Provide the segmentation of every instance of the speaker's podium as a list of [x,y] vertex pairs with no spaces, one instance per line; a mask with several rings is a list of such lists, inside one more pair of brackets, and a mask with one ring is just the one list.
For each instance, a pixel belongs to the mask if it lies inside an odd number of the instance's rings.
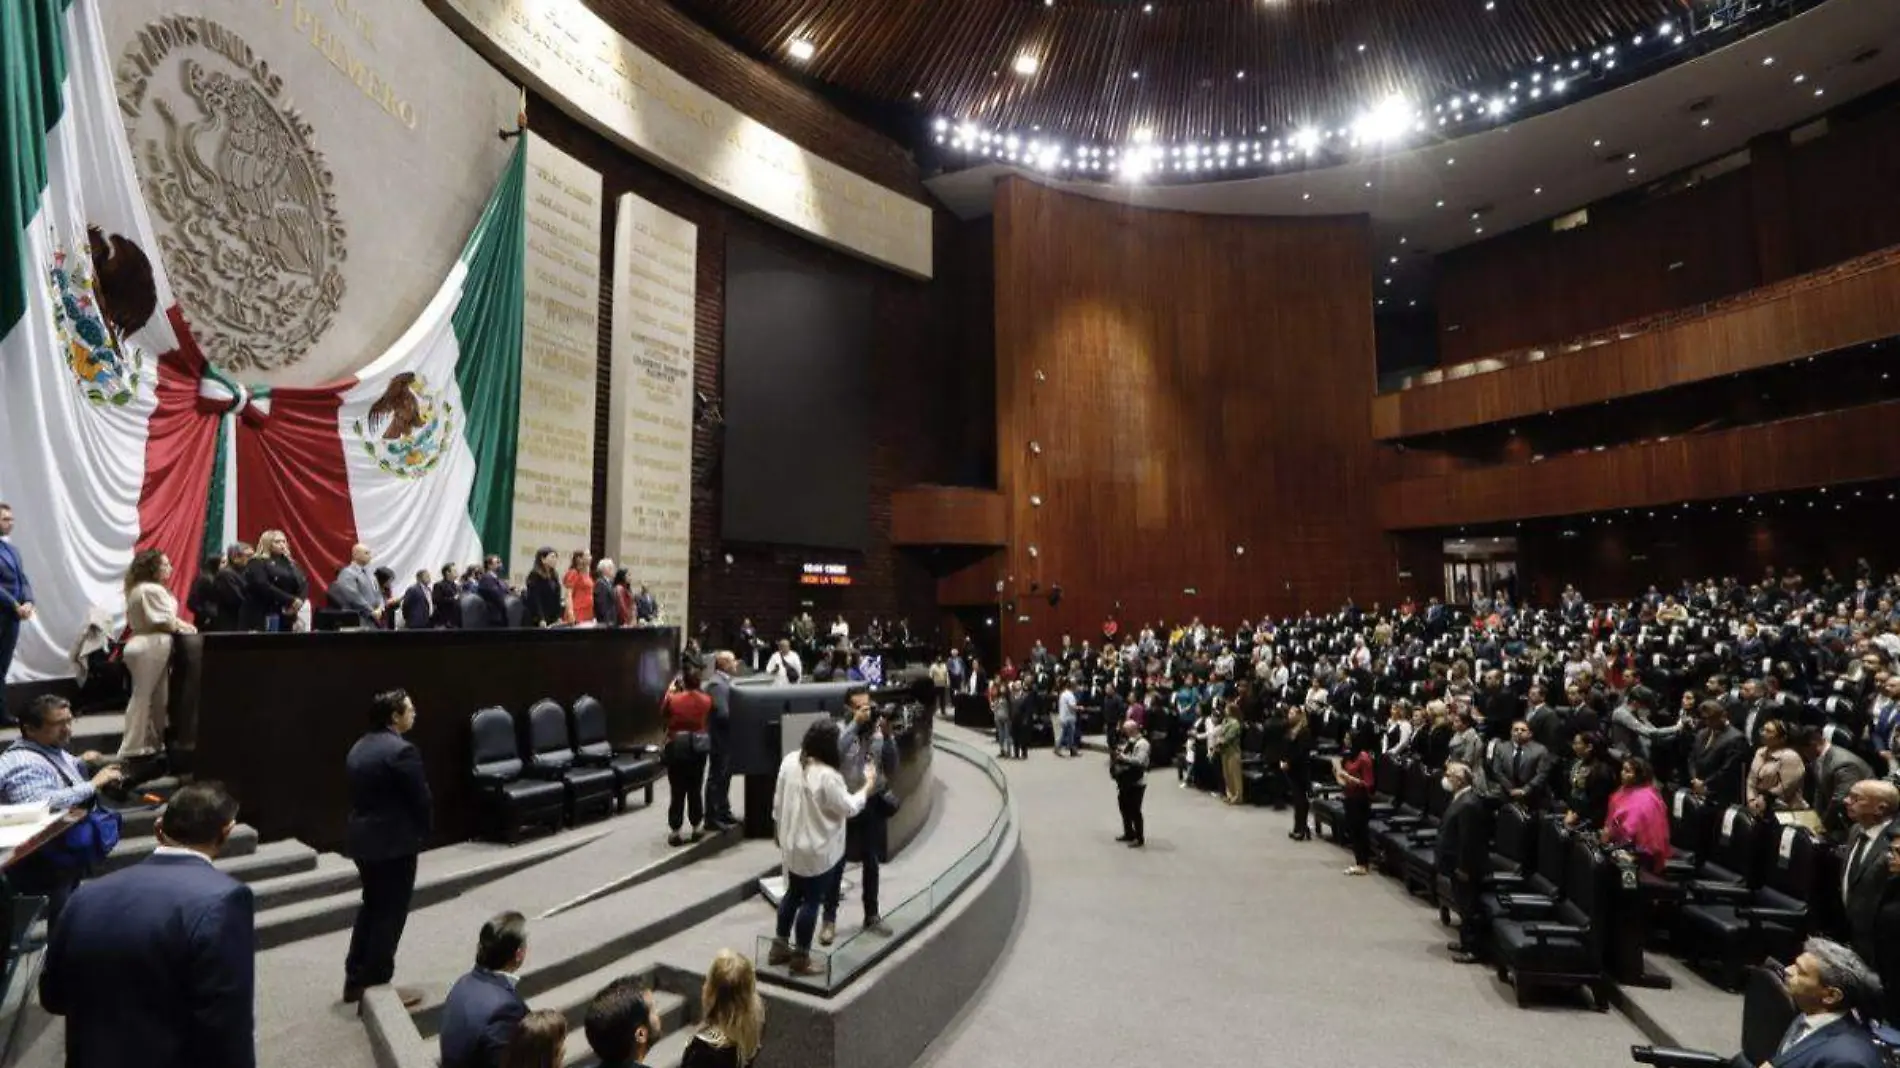
[[[807,727],[816,720],[843,716],[846,693],[859,683],[841,682],[778,684],[765,675],[734,680],[729,701],[732,775],[743,779],[743,825],[747,837],[772,837],[774,828],[772,810],[778,769],[785,754],[797,750]],[[933,717],[913,687],[873,688],[873,703],[881,708],[895,701],[915,714],[892,716],[892,732],[898,748],[899,766],[890,787],[901,800],[899,811],[890,819],[888,846],[893,856],[921,829],[934,800],[934,784],[931,772]]]

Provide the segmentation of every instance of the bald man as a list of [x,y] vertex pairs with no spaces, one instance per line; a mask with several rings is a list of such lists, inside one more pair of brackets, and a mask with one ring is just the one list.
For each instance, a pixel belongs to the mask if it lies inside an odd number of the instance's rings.
[[1900,806],[1900,787],[1886,780],[1870,778],[1856,783],[1849,789],[1844,807],[1850,825],[1844,845],[1842,877],[1839,887],[1854,947],[1871,955],[1874,948],[1875,923],[1888,877],[1887,855],[1896,831],[1894,817]]
[[326,593],[330,608],[353,612],[361,618],[365,628],[374,628],[384,600],[379,584],[369,566],[374,554],[364,545],[359,543],[352,546],[350,563],[342,568]]

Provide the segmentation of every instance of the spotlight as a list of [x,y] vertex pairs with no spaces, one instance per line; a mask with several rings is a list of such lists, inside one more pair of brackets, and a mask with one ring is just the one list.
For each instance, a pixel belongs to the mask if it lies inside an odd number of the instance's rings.
[[788,51],[791,58],[799,62],[809,61],[815,55],[815,45],[809,40],[801,37],[794,38],[789,42]]

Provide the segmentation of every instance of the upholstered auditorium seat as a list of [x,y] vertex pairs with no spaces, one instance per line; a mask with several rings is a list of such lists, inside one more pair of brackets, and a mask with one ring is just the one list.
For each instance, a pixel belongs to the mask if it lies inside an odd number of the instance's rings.
[[1688,901],[1680,910],[1677,952],[1692,960],[1714,966],[1717,979],[1729,989],[1741,988],[1746,966],[1770,957],[1788,962],[1798,955],[1812,923],[1808,904],[1817,891],[1818,850],[1809,831],[1796,825],[1770,825],[1758,846],[1768,854],[1761,862],[1762,879],[1758,885],[1694,881],[1688,885]]
[[521,758],[515,719],[503,708],[491,707],[476,711],[470,719],[472,775],[477,797],[477,830],[484,836],[508,842],[516,841],[527,826],[539,824],[553,830],[561,829],[566,793],[561,783],[522,777],[526,762]]
[[1670,832],[1671,856],[1665,867],[1665,876],[1677,879],[1687,878],[1695,871],[1708,840],[1714,814],[1710,805],[1685,788],[1674,791],[1670,798]]
[[1616,865],[1587,836],[1574,836],[1567,847],[1562,897],[1550,909],[1512,910],[1507,899],[1505,912],[1492,922],[1491,936],[1498,977],[1513,984],[1519,1007],[1526,1006],[1530,989],[1541,987],[1591,987],[1595,1009],[1607,1012],[1609,984],[1604,966],[1604,945],[1617,878]]
[[1439,825],[1451,801],[1451,796],[1435,773],[1426,768],[1429,779],[1424,819],[1415,827],[1399,834],[1394,844],[1399,847],[1396,856],[1388,854],[1388,864],[1396,859],[1396,869],[1408,892],[1434,899],[1436,888],[1436,847]]
[[[1513,879],[1502,873],[1491,877],[1487,886],[1481,890],[1481,901],[1487,915],[1496,916],[1511,912],[1526,916],[1549,915],[1554,910],[1556,900],[1561,896],[1567,870],[1572,833],[1564,826],[1559,817],[1532,817],[1530,832],[1535,838],[1534,866],[1522,879]],[[1500,811],[1500,822],[1504,817],[1504,810]]]
[[617,793],[616,778],[612,768],[582,765],[578,762],[566,711],[557,701],[542,699],[529,708],[525,722],[528,754],[526,774],[531,777],[557,782],[564,787],[566,817],[569,824],[577,824],[590,817],[611,815]]
[[488,604],[479,596],[473,593],[465,592],[457,598],[461,630],[478,630],[493,629],[494,623]]
[[654,785],[664,774],[664,766],[651,747],[620,751],[615,750],[610,741],[605,710],[601,702],[592,696],[584,695],[576,700],[570,713],[570,722],[577,762],[583,766],[609,769],[614,774],[616,803],[624,811],[626,795],[636,789],[644,789],[646,804],[653,804]]
[[519,595],[511,592],[506,597],[504,601],[504,612],[507,628],[518,629],[526,626],[527,610],[525,603]]

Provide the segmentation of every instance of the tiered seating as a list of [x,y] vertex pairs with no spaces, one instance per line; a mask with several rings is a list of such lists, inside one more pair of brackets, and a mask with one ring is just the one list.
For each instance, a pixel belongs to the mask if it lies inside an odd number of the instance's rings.
[[1817,846],[1807,829],[1793,825],[1767,827],[1769,834],[1757,835],[1768,856],[1758,859],[1759,880],[1747,883],[1696,881],[1689,884],[1689,902],[1681,908],[1679,952],[1692,959],[1715,965],[1720,982],[1731,989],[1740,989],[1746,965],[1768,958],[1791,961],[1810,932],[1811,918],[1807,902],[1816,894]]
[[1587,986],[1592,990],[1594,1008],[1607,1012],[1609,984],[1605,966],[1604,941],[1610,926],[1610,911],[1617,878],[1616,865],[1586,836],[1574,836],[1562,853],[1564,875],[1560,897],[1547,902],[1506,896],[1499,901],[1504,910],[1492,922],[1491,935],[1498,977],[1512,983],[1519,1006],[1527,1005],[1529,992],[1539,986]]

